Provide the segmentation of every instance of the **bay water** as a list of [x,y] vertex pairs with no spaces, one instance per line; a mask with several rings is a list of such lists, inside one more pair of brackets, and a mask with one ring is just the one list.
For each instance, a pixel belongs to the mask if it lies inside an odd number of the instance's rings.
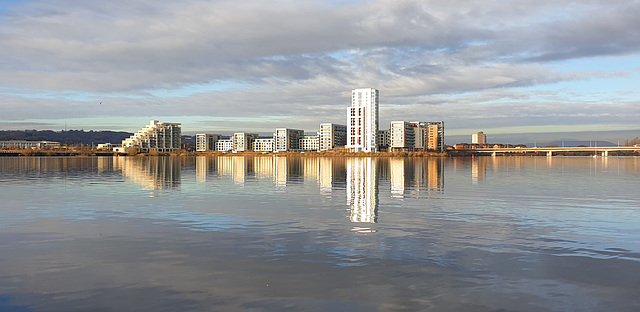
[[0,311],[640,311],[640,157],[523,157],[421,158],[228,156],[172,157],[0,157]]

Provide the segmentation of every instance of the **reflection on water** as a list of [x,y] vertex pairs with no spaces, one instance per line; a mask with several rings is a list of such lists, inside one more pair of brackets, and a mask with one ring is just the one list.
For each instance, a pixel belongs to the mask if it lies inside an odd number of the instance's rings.
[[638,289],[640,279],[640,192],[640,158],[588,157],[352,158],[246,156],[230,155],[218,157],[32,157],[0,158],[0,311],[518,311],[639,311]]
[[120,170],[124,176],[133,182],[141,185],[143,190],[156,190],[180,187],[181,179],[182,162],[180,158],[166,157],[118,157],[108,158],[102,157],[98,159],[98,165],[101,170],[108,168],[112,168],[116,170]]

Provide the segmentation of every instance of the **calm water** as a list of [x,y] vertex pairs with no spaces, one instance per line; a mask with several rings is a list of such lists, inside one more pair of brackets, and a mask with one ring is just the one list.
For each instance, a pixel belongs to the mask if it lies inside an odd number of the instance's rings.
[[456,159],[228,157],[180,157],[0,158],[0,311],[640,311],[640,158],[522,157],[487,157]]

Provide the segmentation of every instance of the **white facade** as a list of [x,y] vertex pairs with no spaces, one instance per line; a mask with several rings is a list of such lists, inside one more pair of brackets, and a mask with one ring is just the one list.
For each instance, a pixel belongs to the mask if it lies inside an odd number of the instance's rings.
[[260,139],[255,139],[253,142],[253,151],[260,152],[270,152],[274,151],[274,139],[272,138],[258,138]]
[[216,150],[216,145],[217,141],[221,139],[222,136],[219,134],[196,134],[195,138],[196,140],[196,151],[201,152],[208,151],[212,151]]
[[234,147],[234,143],[232,139],[220,139],[222,140],[218,140],[216,144],[216,150],[218,151],[225,152],[232,151]]
[[376,142],[378,129],[379,113],[379,90],[371,88],[352,89],[352,100],[351,107],[348,108],[347,125],[347,147],[356,152],[362,151],[367,152],[374,152],[378,151]]
[[293,151],[300,150],[300,139],[304,137],[304,132],[303,130],[284,128],[277,128],[274,133],[274,139],[275,147],[274,151],[278,152],[283,151]]
[[[52,146],[57,147],[61,146],[59,142],[47,141],[33,141],[19,140],[15,140],[13,141],[0,141],[0,148],[8,147],[23,148],[42,148]],[[106,143],[109,144],[111,143]]]
[[233,150],[237,152],[243,152],[252,150],[253,145],[253,141],[257,138],[258,138],[258,134],[248,133],[240,132],[242,133],[234,133],[232,137],[233,142],[234,146],[233,145]]
[[309,151],[318,151],[320,147],[319,140],[319,136],[317,135],[313,135],[315,136],[305,136],[304,138],[300,139],[300,146],[302,150]]
[[159,152],[169,152],[181,149],[181,132],[180,123],[166,123],[153,120],[148,125],[128,138],[122,141],[122,145],[125,149],[134,147],[140,149],[140,151],[146,152],[152,150],[156,150]]
[[320,126],[320,131],[318,132],[319,138],[319,150],[322,151],[331,150],[337,148],[342,148],[346,146],[347,134],[347,129],[346,125],[342,125],[330,123],[321,123]]
[[397,150],[405,150],[414,148],[415,138],[415,133],[414,128],[411,123],[404,121],[392,121],[390,127],[390,148]]

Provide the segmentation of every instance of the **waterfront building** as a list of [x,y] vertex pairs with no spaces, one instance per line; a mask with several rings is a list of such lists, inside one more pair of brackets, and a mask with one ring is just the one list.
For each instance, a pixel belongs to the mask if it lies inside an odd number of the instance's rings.
[[196,151],[201,152],[208,151],[212,151],[216,150],[216,145],[217,141],[221,139],[223,137],[219,134],[197,134],[195,135],[196,147]]
[[288,151],[295,151],[300,150],[300,139],[304,137],[304,132],[303,130],[284,128],[279,128],[275,130],[274,135],[275,152]]
[[379,90],[371,88],[360,88],[352,90],[351,107],[348,108],[347,119],[347,147],[356,152],[364,151],[365,152],[374,152],[378,151],[377,140],[379,113]]
[[481,131],[480,131],[475,134],[472,134],[472,144],[486,144],[486,135]]
[[216,142],[216,151],[226,152],[231,151],[233,150],[234,146],[234,144],[233,139],[229,138],[231,139],[221,139]]
[[128,138],[122,141],[122,145],[125,150],[129,148],[138,148],[142,152],[147,152],[151,150],[155,150],[159,152],[170,152],[181,149],[181,130],[180,123],[168,123],[152,120],[149,124]]
[[319,150],[322,151],[330,150],[338,148],[342,148],[346,146],[347,136],[347,126],[338,124],[328,123],[320,123],[319,140]]
[[233,150],[236,152],[243,152],[252,150],[253,145],[253,141],[258,138],[258,134],[252,133],[247,133],[242,132],[238,133],[234,133],[231,139],[233,140]]
[[376,137],[376,145],[380,151],[389,149],[390,143],[390,130],[379,130]]
[[413,125],[411,123],[404,121],[392,121],[390,127],[390,147],[395,151],[405,151],[413,149],[415,141],[415,133]]
[[427,147],[427,122],[423,122],[415,121],[410,123],[413,128],[414,134],[414,147],[413,145],[414,150],[424,151]]
[[317,135],[308,135],[310,136],[305,136],[301,139],[300,140],[300,144],[299,144],[301,149],[307,151],[318,151],[320,147],[319,140],[319,136]]
[[427,147],[426,145],[427,150],[431,151],[442,152],[444,151],[444,121],[439,121],[437,122],[427,122],[426,135],[426,141]]
[[253,151],[260,152],[273,152],[274,150],[274,139],[272,138],[258,138],[253,141]]
[[39,149],[47,147],[59,147],[61,143],[50,141],[35,141],[15,140],[10,141],[0,141],[0,148],[12,147],[13,148],[35,148]]

